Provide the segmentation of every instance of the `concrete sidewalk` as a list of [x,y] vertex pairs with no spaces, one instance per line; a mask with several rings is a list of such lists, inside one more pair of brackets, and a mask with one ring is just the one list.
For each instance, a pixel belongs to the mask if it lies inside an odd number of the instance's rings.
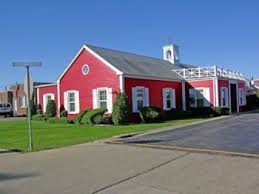
[[24,154],[8,154],[0,156],[0,194],[48,194],[52,193],[59,194],[79,194],[102,193],[119,194],[126,193],[130,194],[134,193],[138,194],[145,193],[153,194],[158,193],[254,193],[259,193],[259,173],[259,160],[251,158],[230,157],[215,155],[181,152],[166,150],[133,147],[124,145],[112,145],[101,143],[89,143],[60,149]]

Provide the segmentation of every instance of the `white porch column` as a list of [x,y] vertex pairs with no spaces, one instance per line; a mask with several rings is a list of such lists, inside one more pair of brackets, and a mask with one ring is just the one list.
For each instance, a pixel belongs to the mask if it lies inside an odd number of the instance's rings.
[[218,82],[218,78],[216,77],[214,78],[213,79],[213,84],[214,98],[214,107],[219,107],[219,91]]
[[186,111],[186,81],[184,80],[182,80],[182,110],[185,111]]

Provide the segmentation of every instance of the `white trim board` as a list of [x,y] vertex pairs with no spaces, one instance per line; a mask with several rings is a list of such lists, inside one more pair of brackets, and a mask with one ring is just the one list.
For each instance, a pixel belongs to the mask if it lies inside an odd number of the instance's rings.
[[39,88],[53,86],[58,85],[55,83],[51,83],[53,84],[46,84],[35,86],[33,87],[35,88]]
[[116,72],[117,75],[120,75],[124,73],[122,72],[116,68],[111,64],[95,52],[85,45],[83,45],[72,60],[71,61],[69,64],[58,79],[58,83],[60,81],[68,70],[73,64],[74,62],[78,57],[84,49],[90,53],[95,57],[105,64],[107,66],[112,69],[112,70]]

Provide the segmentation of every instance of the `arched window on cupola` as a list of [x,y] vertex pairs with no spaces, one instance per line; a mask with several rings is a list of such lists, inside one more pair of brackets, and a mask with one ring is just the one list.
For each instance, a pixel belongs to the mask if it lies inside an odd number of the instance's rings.
[[172,54],[170,50],[166,51],[166,58],[167,60],[171,60],[172,58]]

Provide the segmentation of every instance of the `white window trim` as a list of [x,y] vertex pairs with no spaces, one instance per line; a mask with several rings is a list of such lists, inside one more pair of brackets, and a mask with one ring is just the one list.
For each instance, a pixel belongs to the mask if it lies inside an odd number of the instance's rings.
[[[202,90],[206,92],[207,91],[209,91],[209,96],[206,96],[206,94],[203,94],[203,96],[204,102],[203,107],[209,107],[211,106],[210,95],[210,91],[211,93],[210,88],[211,87],[197,87],[195,88],[190,88],[189,90],[190,92],[190,89],[193,89],[194,90],[196,94],[195,95],[195,103],[192,107],[191,105],[191,108],[197,108],[197,100],[198,100],[197,96],[197,92],[198,90]],[[208,102],[210,104],[205,104]]]
[[136,87],[132,87],[132,112],[134,113],[138,113],[139,111],[137,107],[137,99],[135,98],[133,90],[137,91],[138,89],[142,89],[143,91],[143,107],[149,107],[150,103],[149,102],[149,88],[142,86],[134,86]]
[[[164,88],[162,89],[162,93],[163,99],[162,97],[163,101],[163,110],[171,110],[172,108],[176,108],[176,100],[175,89],[171,88]],[[170,101],[171,107],[169,108],[166,107],[166,97],[164,92],[166,91],[170,91],[171,92],[170,95]]]
[[[238,92],[239,90],[239,95],[238,93],[239,97],[239,106],[245,106],[246,104],[246,100],[245,89],[243,88],[239,88]],[[243,95],[241,95],[241,91],[243,91]],[[242,102],[244,103],[241,103],[241,99],[242,97]]]
[[100,88],[93,89],[93,106],[94,110],[96,108],[100,108],[99,91],[104,90],[106,91],[107,105],[107,112],[105,113],[112,113],[113,103],[113,99],[112,88],[106,87],[98,87]]
[[51,100],[55,100],[55,96],[54,93],[47,93],[43,95],[43,113],[45,113],[46,112],[47,102],[46,100],[49,95],[51,98]]
[[[65,108],[67,110],[68,114],[78,114],[80,111],[80,106],[79,91],[77,90],[67,90],[66,92],[65,90],[65,95],[63,96],[67,99],[63,101],[65,102],[63,103],[66,103]],[[69,93],[74,93],[75,95],[75,111],[70,111],[69,108],[70,110],[69,105]]]
[[[226,108],[230,107],[229,106],[229,89],[226,87],[221,87],[220,90],[220,106]],[[226,105],[223,106],[223,105],[222,90],[226,90],[227,91],[226,96]]]

